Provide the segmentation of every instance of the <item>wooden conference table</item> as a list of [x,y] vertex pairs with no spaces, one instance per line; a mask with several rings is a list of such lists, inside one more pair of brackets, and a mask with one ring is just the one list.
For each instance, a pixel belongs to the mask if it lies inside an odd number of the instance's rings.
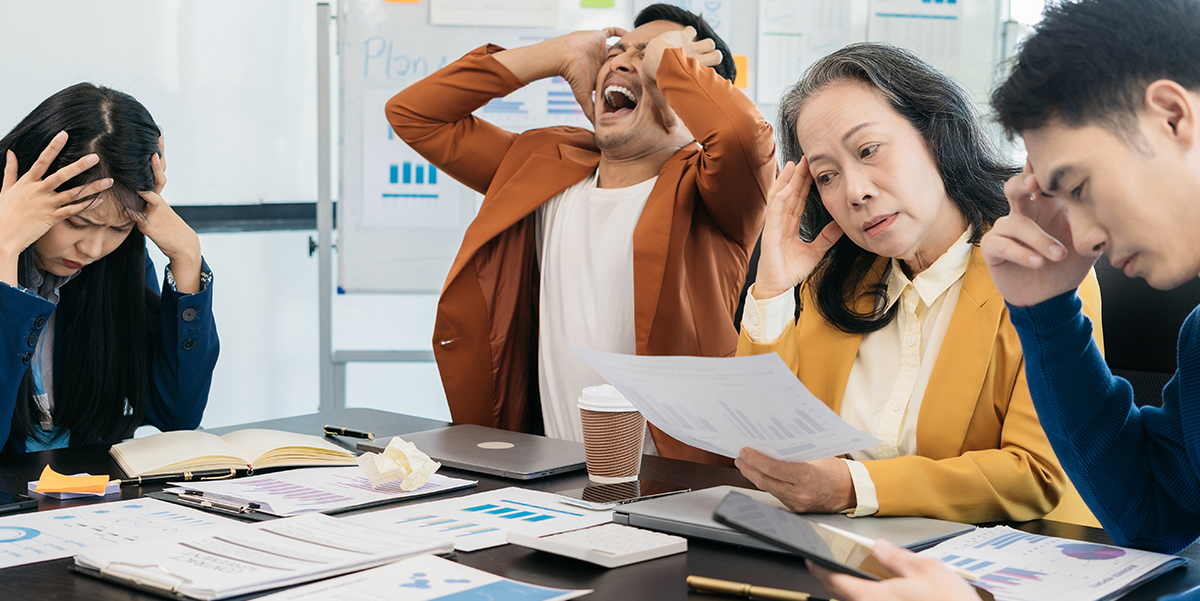
[[[687,553],[609,570],[595,565],[511,545],[456,555],[457,562],[509,578],[550,587],[596,589],[590,598],[629,601],[663,601],[677,599],[730,599],[688,591],[684,579],[691,574],[785,589],[800,590],[826,597],[826,592],[795,557],[691,539]],[[73,560],[68,558],[0,570],[0,599],[29,599],[150,600],[158,597],[72,572]],[[0,490],[21,493],[49,462],[60,473],[92,473],[123,477],[120,469],[110,457],[104,444],[0,458]],[[217,435],[251,426],[320,435],[326,423],[370,431],[379,436],[401,434],[445,426],[443,422],[367,409],[346,409],[335,413],[307,415],[210,430]],[[643,461],[641,476],[698,489],[719,485],[753,486],[736,470],[647,456]],[[432,496],[433,500],[515,485],[550,492],[586,486],[586,471],[528,481],[517,481],[443,468],[447,475],[478,480],[479,487]],[[1191,563],[1136,590],[1125,599],[1147,600],[1200,585],[1200,563]],[[1108,544],[1112,542],[1102,530],[1044,520],[1009,525],[1030,532]],[[42,498],[39,511],[76,505],[89,501],[60,501]],[[163,487],[125,487],[121,498],[134,498]],[[1193,546],[1181,554],[1200,562],[1200,548]],[[342,439],[342,445],[353,449],[353,439]]]

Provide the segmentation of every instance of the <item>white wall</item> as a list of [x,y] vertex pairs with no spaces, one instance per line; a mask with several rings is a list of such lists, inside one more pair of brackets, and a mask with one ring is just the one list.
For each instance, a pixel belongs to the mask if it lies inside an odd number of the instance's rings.
[[[203,253],[214,274],[214,312],[222,345],[207,409],[202,424],[208,428],[315,412],[319,404],[317,258],[308,256],[307,241],[316,231],[287,231],[281,232],[220,233],[200,235]],[[430,350],[436,302],[435,295],[334,295],[334,349]],[[375,408],[447,421],[450,415],[434,363],[415,364],[350,364],[347,375],[347,406]],[[160,273],[166,260],[151,243],[151,255]]]

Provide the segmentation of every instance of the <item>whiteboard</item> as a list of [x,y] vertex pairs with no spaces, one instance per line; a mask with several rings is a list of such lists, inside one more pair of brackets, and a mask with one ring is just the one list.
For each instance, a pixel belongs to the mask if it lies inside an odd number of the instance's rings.
[[172,204],[241,204],[312,201],[316,198],[316,2],[312,0],[61,0],[9,1],[3,3],[3,30],[0,36],[0,71],[0,128],[6,133],[44,99],[67,86],[86,80],[131,94],[148,108],[167,138],[169,184],[164,195]]
[[[441,288],[466,230],[483,198],[437,170],[394,136],[384,114],[384,103],[400,90],[484,44],[494,43],[504,47],[526,46],[575,29],[632,25],[632,5],[627,0],[607,9],[581,9],[578,2],[560,2],[559,28],[524,28],[437,26],[429,24],[429,3],[395,3],[376,0],[342,0],[338,18],[340,75],[341,184],[338,209],[338,285],[343,292],[437,293]],[[514,131],[559,124],[591,127],[580,111],[566,82],[558,78],[536,82],[488,105],[477,113],[491,122]]]

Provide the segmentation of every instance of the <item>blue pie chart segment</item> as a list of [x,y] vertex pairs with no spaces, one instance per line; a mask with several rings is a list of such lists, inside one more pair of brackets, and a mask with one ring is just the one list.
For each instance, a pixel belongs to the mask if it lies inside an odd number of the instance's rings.
[[0,543],[11,543],[18,542],[38,537],[41,533],[36,529],[21,527],[9,527],[0,527]]
[[1099,545],[1080,543],[1075,543],[1071,544],[1060,545],[1063,554],[1077,559],[1086,560],[1107,560],[1119,558],[1125,555],[1125,551],[1119,548]]

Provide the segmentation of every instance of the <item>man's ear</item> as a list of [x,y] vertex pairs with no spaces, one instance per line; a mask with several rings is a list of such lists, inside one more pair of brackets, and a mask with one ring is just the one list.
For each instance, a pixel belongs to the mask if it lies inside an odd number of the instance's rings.
[[1200,107],[1197,103],[1198,97],[1175,81],[1163,79],[1155,81],[1148,85],[1145,94],[1145,110],[1153,120],[1155,129],[1162,128],[1160,133],[1190,149],[1197,141],[1200,135],[1197,111]]

